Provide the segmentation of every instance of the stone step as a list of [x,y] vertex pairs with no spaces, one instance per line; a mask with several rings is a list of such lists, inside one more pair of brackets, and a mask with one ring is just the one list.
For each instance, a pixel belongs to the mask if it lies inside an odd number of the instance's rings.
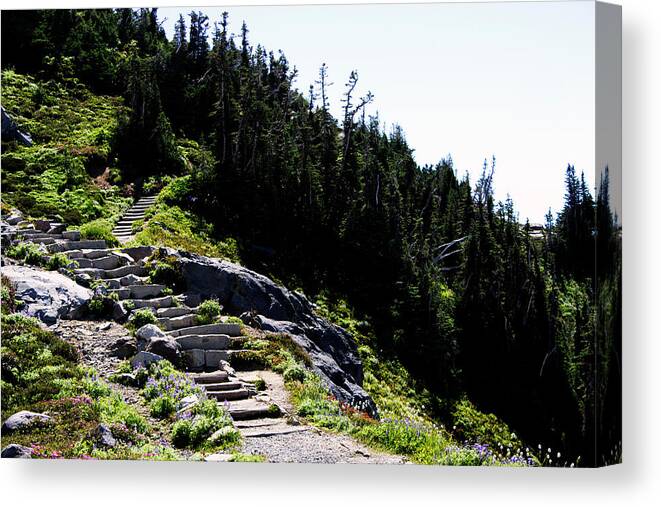
[[244,399],[249,398],[250,394],[248,390],[242,388],[240,389],[221,391],[209,391],[207,390],[206,394],[208,398],[214,399],[218,401],[227,401]]
[[124,277],[108,279],[103,279],[108,284],[109,288],[118,288],[125,287],[131,285],[144,285],[147,283],[148,277],[138,277],[134,275],[128,275]]
[[121,266],[126,263],[126,260],[122,258],[115,255],[110,255],[92,259],[83,257],[78,259],[79,267],[84,268],[93,268],[105,270],[111,270]]
[[182,351],[187,367],[194,370],[218,368],[221,361],[226,361],[231,362],[233,356],[240,352],[245,352],[245,350],[210,349],[188,348],[182,350]]
[[241,325],[230,323],[216,323],[212,324],[188,327],[171,331],[168,334],[174,337],[195,334],[199,335],[206,334],[225,334],[231,336],[241,336]]
[[126,301],[132,301],[135,309],[142,308],[163,308],[172,307],[174,304],[174,297],[169,295],[158,298],[148,299],[129,299]]
[[189,307],[174,307],[158,309],[156,312],[156,316],[160,318],[169,317],[169,318],[173,317],[177,317],[189,314],[195,312],[195,309],[187,308]]
[[34,233],[28,234],[19,234],[27,240],[34,242],[38,242],[38,240],[46,240],[50,239],[54,240],[58,239],[62,239],[62,234],[52,234],[44,233],[40,231],[34,231]]
[[70,250],[93,249],[106,249],[107,245],[105,240],[81,240],[79,241],[65,241],[47,245],[47,251],[50,253],[65,252]]
[[43,238],[35,237],[34,235],[27,238],[26,237],[27,241],[37,244],[39,244],[50,245],[55,244],[56,240],[54,238],[48,237]]
[[144,276],[148,276],[149,272],[147,268],[134,264],[130,264],[115,269],[109,270],[105,270],[104,274],[104,278],[119,278],[123,277],[127,275],[134,275],[142,277]]
[[63,238],[67,240],[76,241],[80,240],[81,235],[80,231],[73,230],[71,231],[65,231],[61,233]]
[[222,370],[217,370],[217,371],[201,373],[191,375],[196,384],[202,384],[217,383],[226,382],[228,379],[228,373]]
[[183,350],[195,349],[208,350],[223,350],[228,348],[230,343],[230,337],[225,334],[208,334],[204,335],[185,335],[174,338],[179,344]]
[[117,289],[112,290],[118,293],[120,299],[142,299],[159,296],[166,287],[166,286],[158,284],[147,284],[143,285],[131,285]]
[[40,236],[44,235],[44,232],[40,230],[36,229],[19,229],[17,234],[24,236],[31,236],[29,237],[36,236]]
[[124,233],[128,232],[128,233],[132,232],[132,226],[128,225],[130,226],[125,226],[117,227],[113,229],[113,234],[117,234]]
[[244,429],[261,428],[273,426],[277,425],[281,425],[283,422],[282,418],[261,418],[258,420],[246,420],[239,422],[235,422],[234,426],[239,429]]
[[259,438],[297,433],[310,431],[312,429],[307,426],[293,426],[282,423],[278,425],[271,425],[270,427],[245,429],[241,431],[241,435],[245,438]]
[[[65,253],[71,258],[77,258],[96,259],[104,257],[111,255],[120,255],[120,253],[110,247],[105,249],[96,249],[90,250],[86,249],[80,250],[72,250]],[[130,257],[126,256],[127,261],[133,260]],[[121,254],[122,256],[125,254]]]
[[[198,371],[207,368],[206,355],[206,351],[201,349],[187,349],[182,351],[182,356],[184,363],[188,369]],[[218,362],[208,368],[218,368],[220,360]]]
[[164,330],[169,331],[189,327],[195,325],[198,317],[194,314],[188,314],[176,317],[168,317],[158,318],[158,322]]
[[232,390],[240,389],[244,388],[244,384],[238,381],[225,381],[227,382],[213,383],[209,383],[203,384],[204,389],[208,392],[214,392]]
[[228,408],[229,413],[234,420],[240,420],[259,419],[273,416],[271,412],[269,404],[251,399],[247,399],[243,400],[239,400],[230,402]]

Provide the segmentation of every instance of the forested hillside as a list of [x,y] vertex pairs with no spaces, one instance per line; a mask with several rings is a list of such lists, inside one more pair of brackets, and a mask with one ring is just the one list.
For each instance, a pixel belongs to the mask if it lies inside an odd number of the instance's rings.
[[[426,415],[440,422],[452,422],[465,400],[505,421],[528,446],[550,447],[583,466],[615,462],[620,440],[621,355],[621,292],[620,227],[610,208],[608,172],[604,170],[596,196],[570,164],[565,170],[566,192],[563,210],[549,216],[541,234],[531,234],[530,226],[519,222],[514,201],[495,202],[492,183],[502,169],[487,160],[477,182],[458,176],[449,157],[432,166],[418,166],[400,127],[384,132],[378,117],[368,115],[365,107],[379,97],[356,95],[357,71],[346,77],[342,118],[333,118],[327,96],[331,72],[320,55],[319,79],[314,83],[296,83],[295,62],[258,44],[244,23],[238,34],[232,34],[227,14],[215,21],[196,11],[178,21],[174,40],[167,40],[155,9],[119,10],[2,12],[3,107],[30,133],[34,118],[58,118],[69,100],[78,105],[77,128],[53,127],[53,132],[31,132],[49,151],[3,143],[2,169],[3,201],[30,213],[58,213],[76,224],[102,219],[112,222],[131,197],[168,186],[158,220],[145,225],[144,240],[156,241],[162,236],[146,229],[172,220],[170,239],[185,220],[189,236],[201,231],[215,254],[228,256],[300,290],[327,309],[347,304],[358,327],[382,357],[399,360],[419,386],[432,393]],[[93,194],[105,204],[76,212]]]

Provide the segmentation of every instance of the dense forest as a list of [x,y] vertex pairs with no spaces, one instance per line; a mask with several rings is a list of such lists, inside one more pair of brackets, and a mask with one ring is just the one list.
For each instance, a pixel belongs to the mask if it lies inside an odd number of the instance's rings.
[[[566,191],[563,208],[555,215],[549,212],[541,234],[531,234],[530,225],[520,223],[513,201],[495,202],[492,184],[497,172],[495,159],[485,163],[478,181],[458,177],[450,157],[432,166],[418,166],[400,127],[384,133],[379,118],[366,114],[373,95],[357,96],[358,71],[347,77],[341,119],[331,116],[328,95],[331,70],[320,61],[319,79],[303,92],[295,88],[296,69],[281,52],[275,53],[253,43],[245,23],[238,34],[231,33],[227,14],[215,21],[198,11],[178,20],[173,40],[168,40],[155,9],[4,11],[2,18],[2,66],[49,81],[79,80],[98,94],[123,97],[124,105],[110,151],[94,163],[118,168],[123,183],[134,183],[138,195],[152,177],[183,176],[172,202],[212,223],[217,237],[236,237],[243,262],[313,296],[323,293],[347,300],[356,313],[371,323],[381,352],[399,358],[410,372],[442,401],[468,396],[480,409],[498,414],[530,446],[542,442],[589,466],[613,462],[612,450],[619,447],[621,426],[621,231],[610,206],[608,169],[602,172],[597,192],[591,192],[583,176],[570,165],[565,169]],[[429,409],[441,420],[447,407],[440,401]],[[193,141],[197,147],[194,157],[181,155]]]

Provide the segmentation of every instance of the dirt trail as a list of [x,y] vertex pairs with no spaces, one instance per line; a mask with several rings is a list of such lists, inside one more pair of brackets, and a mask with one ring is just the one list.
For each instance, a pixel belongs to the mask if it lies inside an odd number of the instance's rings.
[[398,464],[406,463],[406,459],[400,456],[380,453],[366,447],[349,436],[333,433],[300,423],[296,418],[281,376],[271,371],[251,371],[249,372],[237,372],[238,377],[247,381],[253,381],[257,378],[261,378],[267,383],[267,389],[260,395],[267,401],[277,404],[285,414],[280,418],[265,418],[246,421],[238,421],[234,423],[243,435],[243,445],[242,452],[249,454],[259,454],[267,457],[268,462],[319,463],[353,463]]

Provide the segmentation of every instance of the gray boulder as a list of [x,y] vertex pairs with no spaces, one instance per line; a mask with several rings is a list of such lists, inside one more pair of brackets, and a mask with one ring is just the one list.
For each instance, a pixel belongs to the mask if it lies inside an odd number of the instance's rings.
[[99,424],[94,430],[92,435],[97,446],[104,448],[111,448],[116,446],[117,444],[116,440],[111,430],[107,425],[103,424]]
[[318,316],[305,296],[278,285],[267,277],[230,262],[167,249],[165,253],[177,257],[183,278],[189,291],[198,293],[204,298],[215,297],[229,312],[239,315],[247,311],[259,321],[259,327],[270,332],[289,334],[308,353],[316,371],[336,398],[347,403],[361,403],[372,415],[376,416],[376,406],[361,386],[363,379],[363,370],[355,342],[347,331]]
[[30,135],[20,131],[16,123],[9,115],[4,108],[4,107],[0,108],[1,124],[1,131],[3,140],[14,140],[23,145],[28,146],[32,146],[32,140]]
[[176,365],[180,362],[181,346],[174,340],[168,337],[157,337],[150,340],[146,348],[146,352],[158,355]]
[[146,350],[149,344],[153,339],[158,338],[165,338],[168,336],[159,328],[153,324],[148,324],[141,327],[136,331],[137,347],[138,351]]
[[136,354],[137,350],[136,344],[134,339],[129,336],[120,337],[115,340],[108,345],[108,349],[111,355],[120,359],[126,359]]
[[151,324],[147,324],[136,331],[137,347],[138,351],[144,351],[158,355],[174,364],[178,364],[180,359],[180,354],[181,348],[179,344],[155,325]]
[[152,364],[165,359],[161,356],[150,352],[144,351],[139,351],[130,361],[131,367],[134,369],[141,367],[148,368]]
[[35,229],[45,233],[47,233],[51,227],[51,224],[49,220],[43,219],[38,219],[33,221],[34,227]]
[[1,459],[10,458],[29,459],[31,458],[32,450],[31,448],[23,446],[16,444],[11,444],[3,448],[1,452]]
[[156,248],[149,246],[138,246],[134,247],[130,247],[124,248],[120,251],[128,255],[135,261],[140,261],[150,256]]
[[127,320],[129,313],[126,309],[122,301],[116,301],[113,303],[112,316],[113,320],[120,323],[124,322]]
[[1,431],[7,433],[28,427],[33,424],[43,422],[48,422],[51,418],[44,414],[23,410],[25,411],[20,411],[10,416],[2,425]]
[[23,313],[36,318],[49,325],[54,324],[60,318],[79,318],[83,316],[86,303],[92,298],[92,291],[77,284],[69,278],[59,273],[50,271],[42,271],[24,266],[13,265],[4,267],[2,272],[16,287],[16,298],[24,302]]
[[20,214],[15,214],[6,218],[5,220],[8,224],[12,226],[16,225],[23,220],[23,216]]

